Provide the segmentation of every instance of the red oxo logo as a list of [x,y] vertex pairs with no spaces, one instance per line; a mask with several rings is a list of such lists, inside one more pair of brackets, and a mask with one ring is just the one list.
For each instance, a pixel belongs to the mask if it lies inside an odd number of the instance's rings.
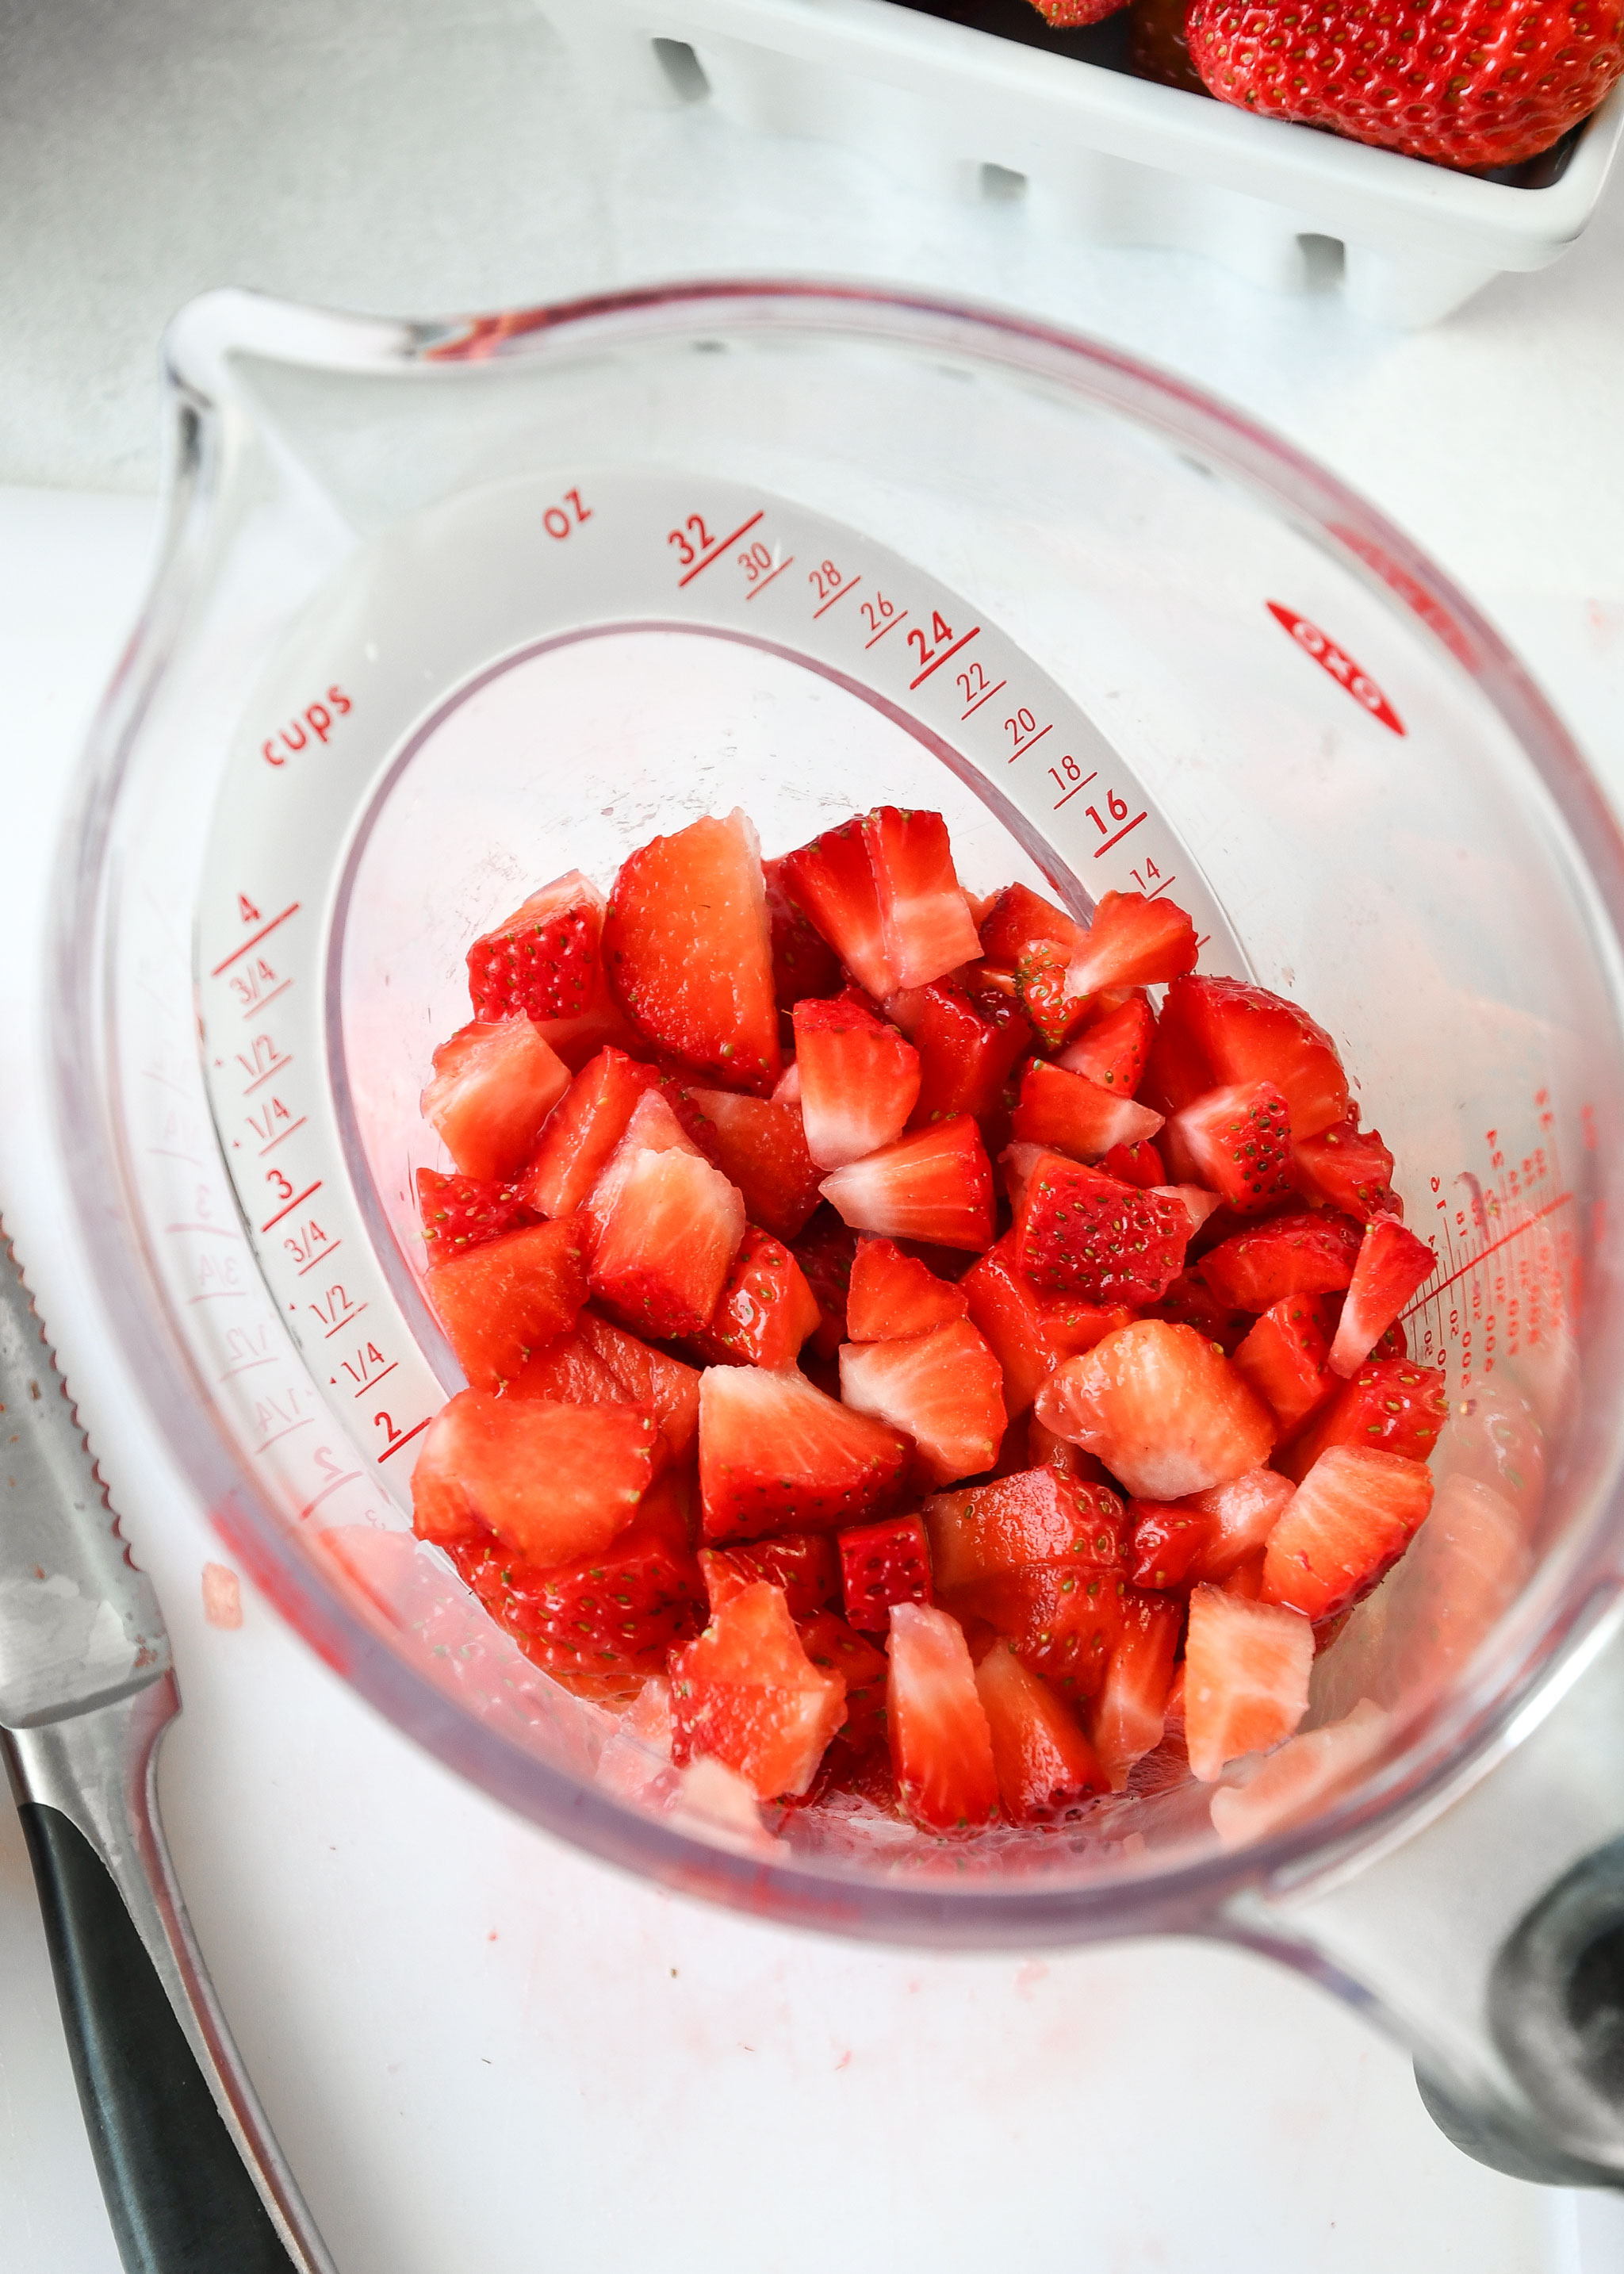
[[1406,734],[1403,725],[1379,686],[1353,662],[1351,659],[1312,623],[1281,604],[1271,600],[1267,603],[1270,614],[1303,649],[1333,677],[1373,717],[1399,736]]

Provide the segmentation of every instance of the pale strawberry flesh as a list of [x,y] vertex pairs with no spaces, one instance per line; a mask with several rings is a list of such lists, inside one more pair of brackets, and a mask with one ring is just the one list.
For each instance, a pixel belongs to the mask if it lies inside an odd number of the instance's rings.
[[1411,1233],[1396,1218],[1383,1216],[1366,1225],[1329,1355],[1331,1370],[1346,1379],[1357,1373],[1383,1333],[1391,1326],[1432,1273],[1436,1261],[1432,1246]]
[[939,813],[886,807],[875,809],[864,819],[863,833],[875,884],[884,953],[897,989],[923,988],[981,953],[981,944],[956,872],[945,824]]
[[937,1486],[989,1469],[995,1460],[1007,1423],[999,1365],[985,1340],[967,1319],[960,1318],[921,1335],[842,1346],[839,1355],[841,1398],[853,1411],[876,1415],[912,1437],[926,1478]]
[[999,1794],[990,1731],[976,1688],[975,1673],[960,1627],[947,1613],[934,1608],[899,1603],[891,1613],[888,1722],[893,1767],[904,1811],[921,1829],[946,1834],[974,1829],[992,1820],[998,1813]]
[[887,1146],[833,1172],[823,1179],[819,1190],[852,1229],[980,1254],[991,1241],[995,1218],[992,1170],[974,1120],[964,1115]]
[[793,1014],[801,1118],[808,1155],[823,1171],[862,1159],[900,1137],[914,1108],[920,1088],[919,1056],[913,1045],[884,1021],[841,999],[797,1004]]
[[884,1423],[847,1409],[792,1368],[778,1373],[753,1367],[707,1368],[701,1383],[699,1463],[703,1536],[710,1544],[790,1530],[839,1530],[891,1508],[901,1487],[910,1458],[910,1441]]

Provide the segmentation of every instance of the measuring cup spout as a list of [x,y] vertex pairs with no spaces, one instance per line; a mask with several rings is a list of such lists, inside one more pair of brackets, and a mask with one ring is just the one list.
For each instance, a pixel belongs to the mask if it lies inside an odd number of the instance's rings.
[[1396,2037],[1413,2053],[1423,2100],[1441,2127],[1470,2155],[1516,2176],[1555,2185],[1624,2186],[1624,1644],[1615,1605],[1532,1706],[1488,1773],[1365,1858],[1246,1894],[1228,1907],[1228,1931],[1317,1977]]

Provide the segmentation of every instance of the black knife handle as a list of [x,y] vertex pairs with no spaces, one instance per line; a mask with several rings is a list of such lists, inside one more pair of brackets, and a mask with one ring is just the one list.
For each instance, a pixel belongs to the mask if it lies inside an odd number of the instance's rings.
[[128,2274],[289,2274],[293,2263],[272,2225],[113,1879],[80,1831],[56,1808],[27,1801],[19,1810],[32,1859],[79,2096],[121,2258]]

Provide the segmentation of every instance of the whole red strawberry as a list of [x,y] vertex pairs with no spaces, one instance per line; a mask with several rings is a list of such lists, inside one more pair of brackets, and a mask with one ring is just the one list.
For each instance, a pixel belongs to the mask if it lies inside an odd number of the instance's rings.
[[1462,169],[1507,167],[1539,154],[1593,109],[1624,71],[1624,0],[1192,0],[1186,24],[1191,54],[1208,87],[1222,100],[1259,113],[1328,128],[1350,138]]
[[1116,12],[1126,4],[1126,0],[1033,0],[1033,4],[1050,27],[1060,29],[1081,27],[1095,23]]

